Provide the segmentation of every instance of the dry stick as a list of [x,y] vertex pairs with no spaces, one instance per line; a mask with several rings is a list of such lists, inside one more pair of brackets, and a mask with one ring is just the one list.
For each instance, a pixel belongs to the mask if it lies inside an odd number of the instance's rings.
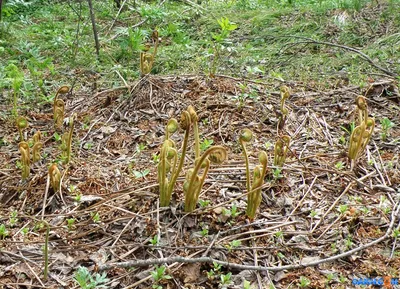
[[110,33],[110,32],[114,26],[114,25],[120,14],[127,0],[124,0],[122,4],[121,4],[119,9],[107,33],[106,34],[106,35]]
[[210,244],[202,255],[202,257],[206,257],[213,246],[215,242],[218,238],[220,234],[220,231],[217,232],[217,233]]
[[286,221],[290,220],[289,219],[294,213],[302,204],[304,200],[307,196],[308,194],[311,190],[314,185],[315,181],[317,180],[318,176],[315,176],[307,191],[302,198],[298,203],[296,207],[294,208],[287,218]]
[[292,222],[287,222],[276,225],[265,229],[261,229],[257,230],[249,231],[238,233],[234,235],[230,235],[223,238],[216,243],[218,244],[226,240],[235,239],[236,239],[241,236],[246,235],[252,235],[260,233],[269,233],[273,230],[276,229],[290,225],[298,223],[301,223],[298,221],[290,221]]
[[135,218],[131,218],[125,226],[118,235],[115,240],[111,246],[111,248],[115,246],[115,245],[119,240],[122,235],[126,230],[134,219]]
[[98,36],[95,19],[92,2],[92,0],[87,0],[89,7],[90,14],[92,26],[94,36],[96,51],[97,58],[99,58],[100,48],[100,46]]
[[[378,148],[375,141],[372,142],[374,142],[374,146],[376,150],[378,153],[379,158],[382,168],[384,172],[389,185],[391,185],[391,182],[389,177],[388,177],[386,169],[383,163],[383,161],[381,157],[381,153],[380,155],[379,150]],[[386,186],[386,184],[383,178],[384,185]],[[379,173],[379,170],[378,171]]]
[[49,188],[50,182],[50,178],[48,174],[47,176],[47,180],[46,185],[45,192],[43,200],[42,216],[42,220],[44,220],[45,209],[46,207],[46,203],[48,195]]
[[254,266],[235,264],[207,257],[194,258],[188,257],[177,257],[157,259],[138,260],[100,265],[99,268],[100,271],[107,270],[114,268],[142,267],[151,265],[169,263],[174,263],[178,262],[183,263],[196,263],[200,262],[205,263],[211,263],[215,262],[223,266],[229,267],[234,269],[243,270],[266,271],[270,271],[275,272],[285,270],[302,269],[300,268],[313,267],[325,263],[334,261],[354,254],[377,244],[383,241],[389,237],[394,225],[394,223],[399,212],[400,207],[397,202],[394,208],[398,208],[392,211],[392,219],[386,232],[383,236],[369,243],[360,246],[352,250],[330,257],[316,261],[307,263],[281,266],[275,267]]
[[334,225],[343,218],[343,216],[345,215],[341,214],[336,218],[336,220],[329,224],[327,228],[321,233],[319,237],[314,240],[314,242],[316,242],[320,240],[320,238],[325,237],[326,232],[328,232],[333,226]]
[[[150,273],[150,275],[138,281],[133,284],[129,285],[129,286],[124,288],[124,289],[137,288],[138,286],[139,285],[143,283],[153,277],[152,276]],[[169,271],[170,270],[178,264],[176,262],[168,266]],[[196,252],[189,256],[189,258],[198,254],[198,252]],[[166,258],[164,259],[169,259],[167,258]],[[160,260],[159,258],[158,260]]]
[[358,182],[359,182],[368,177],[374,174],[374,172],[372,172],[360,178],[349,183],[342,193],[341,194],[330,207],[320,219],[315,225],[313,229],[310,232],[311,235],[319,225],[324,219],[327,215],[336,205],[344,194],[354,185]]
[[25,261],[25,265],[27,266],[34,276],[39,283],[43,286],[45,286],[44,284],[36,273],[33,269],[29,264],[30,263]]
[[[157,208],[156,212],[157,218],[156,216],[157,220],[157,244],[158,244],[161,238],[161,232],[160,219],[159,221],[160,216],[159,211],[160,213],[159,208],[160,210],[159,201],[159,197],[157,200]],[[161,258],[163,258],[163,254],[161,249],[159,249],[157,250]]]
[[393,77],[399,76],[395,73],[394,73],[389,70],[382,67],[375,63],[371,58],[361,51],[357,49],[347,46],[328,42],[322,41],[317,41],[313,39],[305,37],[288,36],[303,39],[305,39],[305,41],[301,41],[296,43],[297,44],[307,43],[312,44],[317,44],[336,47],[340,48],[359,54],[362,58],[368,62],[374,67],[380,70],[386,74]]
[[[253,250],[254,258],[254,266],[258,266],[258,259],[257,250],[255,249]],[[263,289],[262,288],[261,278],[259,272],[256,272],[256,275],[259,289]]]

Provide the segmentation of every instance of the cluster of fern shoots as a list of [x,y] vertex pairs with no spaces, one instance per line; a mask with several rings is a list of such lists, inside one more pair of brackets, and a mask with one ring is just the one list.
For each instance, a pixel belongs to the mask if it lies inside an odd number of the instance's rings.
[[[24,138],[23,130],[28,127],[28,122],[25,117],[19,116],[16,121],[16,125],[19,133],[20,142],[18,146],[21,156],[22,181],[28,179],[30,175],[31,165],[30,145]],[[53,117],[55,130],[61,130],[63,126],[65,110],[65,102],[59,98],[59,94],[67,94],[70,90],[68,86],[61,86],[58,90],[55,96],[53,106]],[[61,140],[61,158],[64,164],[69,164],[71,157],[72,138],[74,127],[74,116],[69,118],[69,130],[62,135]],[[36,131],[33,136],[32,155],[32,162],[35,163],[41,160],[41,153],[43,146],[43,142],[41,141],[42,135],[40,131]],[[61,180],[61,174],[58,168],[57,164],[51,164],[48,171],[50,183],[54,191],[59,191]]]
[[[224,162],[227,157],[226,149],[221,146],[215,146],[208,148],[202,155],[200,152],[200,147],[198,123],[198,117],[196,112],[192,106],[189,106],[186,111],[182,111],[180,122],[173,118],[168,121],[166,128],[166,136],[161,148],[160,157],[160,161],[158,167],[158,178],[160,194],[160,205],[164,207],[169,206],[173,190],[177,180],[183,168],[187,151],[191,129],[193,129],[194,143],[194,152],[195,160],[194,167],[187,171],[185,180],[183,185],[183,189],[185,194],[185,212],[192,212],[195,208],[202,188],[209,170],[211,163],[220,164]],[[178,155],[178,151],[175,143],[170,137],[178,131],[179,126],[185,133],[180,155]]]

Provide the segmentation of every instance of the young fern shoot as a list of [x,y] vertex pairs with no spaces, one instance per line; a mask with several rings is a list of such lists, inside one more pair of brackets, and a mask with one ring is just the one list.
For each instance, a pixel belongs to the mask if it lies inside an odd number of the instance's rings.
[[20,142],[23,142],[24,140],[23,133],[23,129],[27,128],[28,126],[28,122],[25,117],[23,117],[21,116],[17,118],[16,123],[17,128],[19,132]]
[[290,97],[290,92],[288,87],[286,86],[281,86],[280,89],[280,97],[281,95],[280,107],[279,118],[277,128],[278,133],[283,129],[286,122],[288,112],[289,112],[285,105],[286,100]]
[[[183,111],[181,115],[180,127],[185,130],[185,134],[182,147],[182,151],[178,164],[178,154],[174,142],[170,138],[178,129],[178,123],[176,119],[170,119],[166,127],[166,138],[162,146],[160,156],[160,162],[158,165],[158,177],[160,196],[160,206],[164,207],[169,206],[174,186],[179,175],[183,167],[187,149],[191,123],[190,115],[187,111]],[[170,174],[171,180],[167,179]]]
[[351,161],[351,169],[352,171],[357,160],[361,153],[365,150],[368,143],[373,133],[375,125],[375,120],[368,117],[368,109],[366,99],[362,96],[358,96],[356,99],[356,103],[358,111],[358,118],[359,124],[353,131],[350,137],[349,148],[348,156]]
[[260,164],[255,167],[253,174],[253,180],[251,190],[248,195],[248,201],[246,213],[248,217],[252,220],[255,218],[256,212],[261,203],[262,198],[261,193],[261,188],[264,183],[265,176],[267,171],[267,156],[266,152],[262,151],[259,154],[259,160]]
[[54,192],[56,192],[59,190],[61,183],[61,174],[56,164],[52,164],[49,169],[49,172],[48,172],[50,180],[51,187],[53,188]]
[[24,180],[28,178],[30,174],[30,151],[29,146],[27,142],[26,142],[23,141],[19,143],[19,150],[21,154],[22,174],[22,180]]
[[251,181],[250,174],[251,174],[250,170],[248,154],[246,147],[246,144],[251,141],[253,137],[253,133],[248,129],[243,129],[241,133],[239,138],[239,142],[242,148],[244,159],[245,157],[246,175],[246,187],[248,194],[248,199],[246,213],[250,219],[254,219],[257,210],[261,202],[261,188],[263,184],[267,169],[267,156],[266,152],[262,151],[259,154],[259,161],[261,165],[256,166],[253,172],[253,178]]
[[[184,183],[183,188],[185,195],[185,212],[192,212],[195,208],[198,201],[199,196],[204,183],[211,163],[217,164],[221,164],[225,161],[227,157],[227,153],[225,148],[221,146],[213,146],[205,151],[203,155],[195,162],[195,167],[187,172],[186,178]],[[200,176],[199,173],[203,167],[203,172]]]
[[68,164],[70,162],[71,156],[72,144],[74,125],[74,120],[75,116],[71,116],[69,120],[69,124],[70,128],[68,132],[64,133],[62,136],[62,142],[61,146],[62,152],[62,157],[61,155],[64,164]]
[[274,150],[274,166],[278,167],[282,167],[285,162],[289,148],[291,139],[289,135],[285,135],[280,138],[277,139]]
[[38,131],[34,134],[33,138],[34,144],[32,148],[32,160],[34,163],[40,160],[41,158],[41,151],[43,147],[43,143],[41,141],[41,133],[42,132]]
[[154,39],[155,43],[154,49],[153,53],[145,52],[141,52],[140,55],[140,69],[141,77],[150,73],[154,64],[157,52],[157,50],[159,42],[158,32],[156,29],[153,33],[152,38]]
[[63,123],[65,108],[65,104],[63,100],[57,97],[61,94],[65,94],[69,92],[69,87],[67,86],[63,86],[58,89],[54,98],[53,109],[53,114],[54,124],[56,129],[61,129]]

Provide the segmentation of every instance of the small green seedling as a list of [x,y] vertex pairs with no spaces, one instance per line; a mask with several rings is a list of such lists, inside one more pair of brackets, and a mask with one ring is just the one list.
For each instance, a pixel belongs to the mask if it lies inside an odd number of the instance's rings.
[[300,280],[299,284],[298,284],[300,288],[304,288],[308,287],[311,283],[309,279],[303,276],[302,277],[301,275]]
[[146,169],[142,171],[138,171],[134,170],[133,173],[136,179],[143,178],[147,176],[150,172],[150,170],[148,169]]
[[166,267],[164,266],[160,266],[159,268],[156,264],[155,269],[155,270],[151,272],[151,275],[155,284],[153,284],[152,288],[156,289],[160,289],[164,288],[159,284],[162,280],[167,280],[172,278],[171,276],[166,274]]
[[341,161],[340,161],[336,163],[335,166],[336,169],[341,170],[344,168],[344,163]]
[[381,139],[384,141],[386,141],[387,137],[389,134],[390,129],[394,127],[395,125],[391,120],[386,117],[382,119],[381,118],[380,123],[382,128],[381,135]]
[[74,218],[68,218],[67,221],[67,225],[68,231],[71,231],[75,229],[75,223],[76,219]]
[[237,207],[235,204],[233,204],[230,210],[228,210],[224,208],[223,209],[222,211],[225,216],[228,216],[233,218],[233,219],[240,215],[240,211],[239,213]]
[[208,206],[210,204],[210,200],[203,200],[199,199],[199,201],[200,207],[204,208]]
[[10,215],[9,223],[11,227],[14,227],[17,222],[18,222],[18,217],[17,219],[18,213],[18,211],[14,210],[13,210]]
[[230,253],[233,249],[240,247],[239,246],[241,245],[241,241],[239,240],[235,240],[231,241],[228,245],[227,243],[226,247]]
[[4,224],[1,224],[0,227],[0,236],[3,241],[9,234],[9,233]]
[[89,271],[86,267],[79,267],[77,271],[74,274],[74,281],[79,285],[81,289],[94,289],[107,288],[107,286],[103,285],[109,281],[110,280],[106,278],[108,273],[104,272],[103,274],[96,273],[95,275],[91,275]]
[[207,139],[205,138],[200,144],[200,149],[202,152],[208,149],[213,143],[214,142],[213,139]]
[[348,210],[348,205],[340,205],[338,209],[341,215],[344,215]]
[[144,143],[140,143],[136,145],[136,150],[137,154],[139,154],[147,148],[147,147]]
[[228,285],[232,283],[232,278],[231,280],[232,274],[231,272],[230,272],[226,274],[222,274],[220,275],[221,285]]
[[100,222],[100,216],[98,212],[91,212],[91,214],[90,214],[93,221],[93,222],[97,223]]
[[150,238],[150,243],[154,246],[158,245],[159,243],[158,235],[155,235],[151,240]]

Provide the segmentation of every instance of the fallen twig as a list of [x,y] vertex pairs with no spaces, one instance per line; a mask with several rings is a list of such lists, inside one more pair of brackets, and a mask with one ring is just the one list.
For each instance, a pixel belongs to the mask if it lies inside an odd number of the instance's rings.
[[158,259],[136,260],[132,261],[112,263],[99,265],[99,270],[102,271],[117,268],[140,267],[166,263],[167,264],[178,262],[183,263],[211,263],[215,262],[223,266],[235,269],[242,270],[265,271],[273,271],[273,272],[285,270],[290,270],[316,266],[325,263],[344,258],[366,249],[383,241],[389,237],[393,228],[397,216],[400,208],[399,203],[397,203],[394,208],[397,208],[392,211],[392,218],[386,233],[381,237],[369,243],[360,246],[352,250],[330,257],[316,261],[303,264],[297,264],[281,266],[271,267],[258,266],[244,265],[231,263],[208,257],[193,258],[181,257],[162,258]]

